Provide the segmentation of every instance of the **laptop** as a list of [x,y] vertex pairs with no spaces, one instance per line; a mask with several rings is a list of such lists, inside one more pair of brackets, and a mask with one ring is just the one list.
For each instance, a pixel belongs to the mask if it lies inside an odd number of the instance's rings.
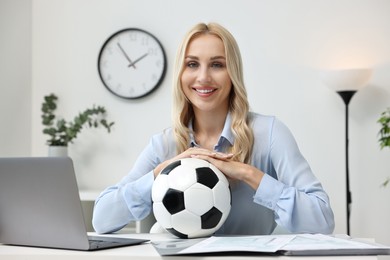
[[82,250],[86,251],[141,244],[148,241],[144,239],[121,238],[104,236],[88,236],[85,225],[79,193],[72,160],[68,157],[30,157],[26,158],[0,158],[0,243],[11,245],[42,247],[65,249]]

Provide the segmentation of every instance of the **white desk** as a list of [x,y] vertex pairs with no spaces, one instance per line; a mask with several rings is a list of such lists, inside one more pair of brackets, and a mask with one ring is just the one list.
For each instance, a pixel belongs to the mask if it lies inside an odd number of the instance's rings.
[[[337,259],[348,260],[374,260],[379,258],[376,256],[360,256],[314,257],[305,257],[269,256],[260,256],[256,255],[246,256],[183,256],[161,257],[150,243],[140,245],[90,252],[75,251],[67,250],[25,247],[0,245],[0,259],[3,260],[47,260],[63,260],[67,259],[76,260],[85,260],[94,259],[103,260],[107,259],[146,260],[151,260],[162,259],[167,260],[174,259],[176,260],[181,259],[192,260],[196,259],[209,260],[223,260],[221,259],[236,260],[240,259],[249,260],[255,260],[281,259],[285,260],[289,259],[298,260],[302,259],[307,260],[333,260]],[[175,238],[171,235],[167,234],[119,234],[118,236],[124,237],[145,238],[154,241],[160,241]]]

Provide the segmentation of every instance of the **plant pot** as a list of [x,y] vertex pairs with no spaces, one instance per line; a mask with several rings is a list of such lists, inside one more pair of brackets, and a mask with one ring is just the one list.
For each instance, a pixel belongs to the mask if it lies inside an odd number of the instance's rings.
[[49,146],[48,149],[48,156],[51,157],[67,157],[68,155],[68,150],[67,146]]

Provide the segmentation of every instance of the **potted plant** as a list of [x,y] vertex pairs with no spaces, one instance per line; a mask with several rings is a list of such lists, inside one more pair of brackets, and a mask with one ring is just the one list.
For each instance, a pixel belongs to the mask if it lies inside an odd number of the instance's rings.
[[57,95],[51,94],[44,97],[44,101],[41,108],[42,114],[42,123],[44,126],[43,133],[49,136],[49,138],[46,143],[49,145],[49,156],[67,156],[67,145],[73,141],[85,126],[97,128],[100,126],[104,127],[109,133],[114,122],[109,122],[105,119],[106,111],[104,107],[100,106],[95,106],[80,113],[71,121],[67,121],[63,119],[56,119],[55,111],[57,107],[56,103],[58,99]]
[[[381,126],[381,128],[379,132],[379,142],[381,149],[385,148],[386,147],[390,148],[390,106],[388,109],[383,112],[382,112],[380,117],[378,120],[378,122]],[[383,186],[388,186],[386,185],[390,182],[390,178],[388,178],[383,184]]]

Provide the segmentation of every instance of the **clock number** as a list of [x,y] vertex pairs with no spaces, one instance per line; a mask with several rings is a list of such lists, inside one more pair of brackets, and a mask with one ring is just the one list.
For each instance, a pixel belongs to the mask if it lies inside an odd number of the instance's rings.
[[112,46],[108,46],[107,49],[107,53],[108,55],[112,55],[113,53],[113,51]]
[[163,64],[164,63],[160,60],[157,60],[156,63],[156,67],[161,67]]
[[121,88],[122,88],[121,84],[119,84],[116,86],[116,90],[119,94],[121,92]]
[[110,81],[112,78],[111,74],[107,74],[107,76],[105,78],[106,81]]
[[108,63],[108,61],[106,60],[104,60],[100,63],[101,67],[107,67]]
[[152,55],[156,56],[158,53],[158,52],[157,48],[149,48],[148,51],[149,54]]
[[149,37],[145,37],[147,36],[143,37],[142,36],[141,44],[144,46],[148,46],[149,44]]
[[130,41],[136,41],[137,39],[137,33],[135,32],[133,32],[129,34],[129,37]]

